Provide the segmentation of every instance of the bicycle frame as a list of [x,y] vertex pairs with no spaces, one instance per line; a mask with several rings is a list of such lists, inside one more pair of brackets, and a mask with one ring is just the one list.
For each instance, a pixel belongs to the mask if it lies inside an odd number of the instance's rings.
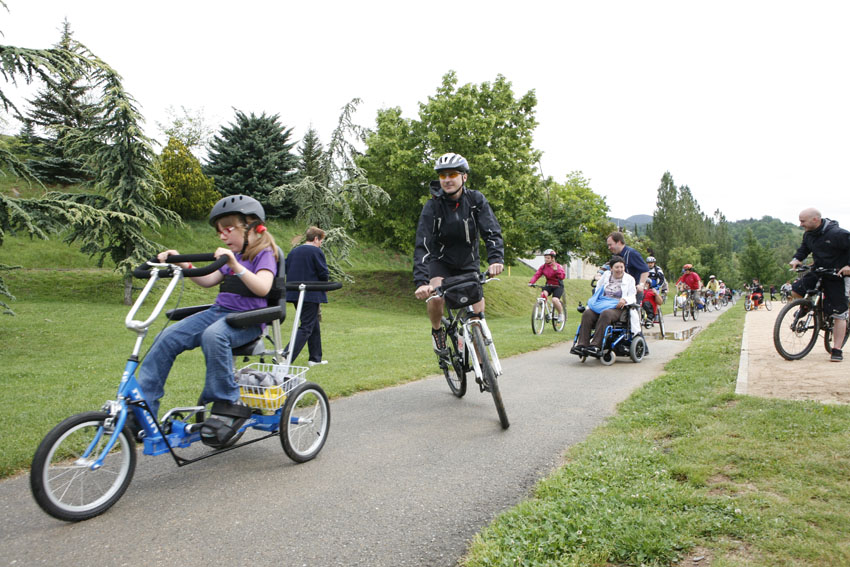
[[503,374],[502,369],[491,333],[483,314],[475,314],[471,306],[456,310],[452,310],[446,306],[446,312],[449,323],[449,328],[455,328],[460,327],[463,344],[464,367],[468,366],[470,361],[472,362],[472,369],[478,381],[482,381],[483,375],[478,354],[474,348],[468,348],[473,344],[472,329],[475,325],[480,328],[486,344],[491,355],[496,376]]

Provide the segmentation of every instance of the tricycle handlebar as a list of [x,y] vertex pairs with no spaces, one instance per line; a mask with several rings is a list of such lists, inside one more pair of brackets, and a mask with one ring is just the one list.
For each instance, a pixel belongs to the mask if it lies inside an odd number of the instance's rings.
[[[146,279],[150,277],[152,271],[155,267],[164,264],[175,264],[185,262],[213,262],[205,266],[183,270],[184,277],[196,277],[208,275],[216,271],[227,263],[227,256],[220,256],[217,260],[213,253],[204,253],[202,254],[189,254],[171,255],[167,257],[165,263],[160,263],[156,257],[134,269],[133,276],[140,279]],[[164,269],[160,269],[160,277],[167,277],[171,275],[173,268],[169,267]]]

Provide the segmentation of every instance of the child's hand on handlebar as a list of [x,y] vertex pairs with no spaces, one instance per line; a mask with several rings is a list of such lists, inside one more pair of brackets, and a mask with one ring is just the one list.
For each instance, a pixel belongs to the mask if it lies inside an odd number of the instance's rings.
[[[175,256],[179,255],[179,251],[172,249],[161,252],[157,256],[157,260],[161,263],[166,263],[169,256]],[[184,262],[179,264],[182,269],[188,269],[192,267],[190,262]]]
[[232,251],[228,248],[220,247],[215,250],[214,255],[216,259],[222,256],[228,256],[227,265],[230,267],[231,271],[235,273],[239,271],[241,266],[237,261]]

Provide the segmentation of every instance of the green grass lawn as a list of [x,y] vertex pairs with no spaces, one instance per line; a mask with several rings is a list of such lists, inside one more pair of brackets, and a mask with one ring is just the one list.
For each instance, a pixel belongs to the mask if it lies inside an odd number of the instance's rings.
[[[848,407],[755,398],[734,394],[744,313],[740,304],[695,338],[691,346],[667,366],[665,374],[636,391],[606,424],[565,454],[566,464],[538,485],[532,498],[502,515],[477,537],[463,563],[468,566],[633,566],[710,565],[714,567],[741,566],[807,566],[850,565],[850,411]],[[683,561],[695,557],[707,558],[701,562]]]

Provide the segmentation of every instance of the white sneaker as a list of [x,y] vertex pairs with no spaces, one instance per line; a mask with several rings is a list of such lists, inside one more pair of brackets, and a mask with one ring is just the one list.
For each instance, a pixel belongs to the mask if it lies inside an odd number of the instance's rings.
[[328,361],[326,360],[321,360],[323,361],[316,362],[312,361],[308,361],[308,366],[312,367],[312,366],[328,364]]

